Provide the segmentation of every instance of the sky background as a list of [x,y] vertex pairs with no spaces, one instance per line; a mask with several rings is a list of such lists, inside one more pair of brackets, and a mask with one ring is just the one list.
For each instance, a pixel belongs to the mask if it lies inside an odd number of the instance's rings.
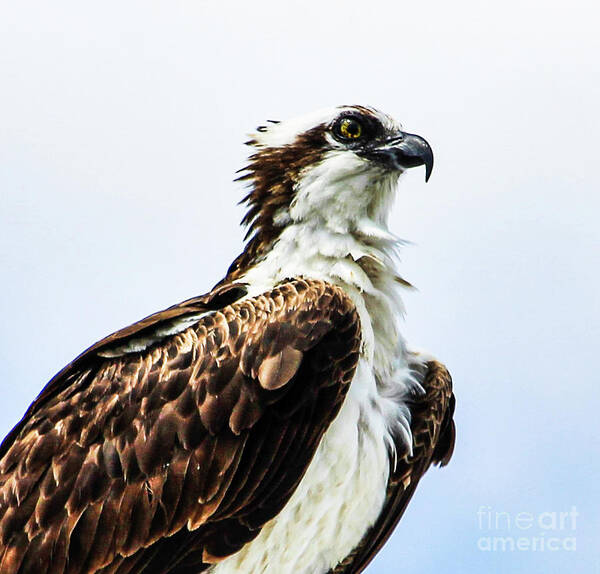
[[[598,10],[593,2],[472,1],[434,2],[181,2],[54,2],[0,2],[0,405],[0,435],[9,431],[48,379],[82,350],[101,337],[152,312],[210,289],[242,247],[240,185],[231,182],[249,151],[242,144],[247,133],[266,119],[286,118],[332,104],[372,104],[399,119],[407,130],[427,137],[436,155],[436,167],[427,186],[420,168],[402,179],[391,220],[391,230],[415,244],[404,249],[401,273],[419,289],[406,294],[406,334],[412,345],[430,350],[448,365],[456,383],[458,440],[450,466],[428,472],[396,532],[367,572],[372,573],[600,573],[600,452],[598,350],[600,323],[600,180],[598,154],[600,84]],[[559,538],[560,550],[483,551],[488,536]],[[576,507],[576,529],[549,529],[552,514]],[[530,513],[536,523],[525,531],[513,522],[518,513]],[[576,550],[561,547],[575,536]]]

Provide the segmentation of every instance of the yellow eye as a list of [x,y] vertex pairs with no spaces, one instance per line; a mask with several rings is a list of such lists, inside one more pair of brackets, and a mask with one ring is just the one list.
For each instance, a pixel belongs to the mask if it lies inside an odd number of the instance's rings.
[[357,120],[353,118],[348,117],[341,119],[338,129],[339,129],[339,133],[343,138],[348,139],[354,140],[360,138],[362,134],[363,130],[361,123]]

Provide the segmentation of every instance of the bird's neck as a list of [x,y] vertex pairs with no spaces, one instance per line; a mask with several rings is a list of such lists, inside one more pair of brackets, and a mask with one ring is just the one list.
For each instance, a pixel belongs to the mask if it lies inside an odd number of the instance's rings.
[[[269,277],[283,279],[294,274],[304,274],[309,268],[318,273],[319,261],[329,268],[353,261],[361,268],[367,267],[366,278],[379,273],[374,265],[365,263],[379,260],[387,268],[394,265],[391,259],[399,242],[388,230],[387,221],[395,191],[398,175],[369,169],[356,158],[348,159],[345,155],[331,154],[315,166],[303,171],[298,181],[294,182],[288,178],[276,177],[270,186],[259,179],[246,198],[249,208],[244,220],[249,227],[250,239],[243,252],[231,265],[226,280],[239,280],[242,276],[264,274],[264,270],[268,270]],[[357,269],[357,288],[367,291],[363,274]]]
[[250,242],[235,269],[227,279],[247,283],[251,296],[270,290],[274,285],[288,278],[301,276],[325,280],[340,286],[351,296],[360,313],[366,354],[372,358],[379,347],[394,346],[384,352],[386,357],[396,357],[400,351],[394,347],[403,345],[399,322],[404,312],[399,290],[407,283],[401,279],[396,269],[397,251],[402,242],[387,229],[387,214],[390,205],[386,195],[382,194],[377,208],[370,204],[365,208],[348,209],[343,203],[336,210],[328,209],[319,213],[304,209],[303,216],[287,222],[277,237],[268,246]]

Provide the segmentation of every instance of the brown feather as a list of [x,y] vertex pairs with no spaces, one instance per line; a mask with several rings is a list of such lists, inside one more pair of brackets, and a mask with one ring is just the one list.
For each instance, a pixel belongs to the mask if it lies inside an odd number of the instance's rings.
[[280,352],[262,361],[258,370],[258,379],[262,387],[268,390],[275,390],[287,384],[296,373],[301,363],[303,356],[302,352],[286,345]]
[[298,135],[294,141],[287,145],[278,147],[260,147],[254,139],[246,143],[257,147],[254,154],[250,156],[248,166],[240,171],[245,172],[236,180],[248,182],[251,189],[242,202],[249,207],[241,223],[247,227],[246,236],[249,240],[243,252],[230,266],[226,279],[228,281],[239,278],[252,264],[266,252],[282,231],[283,227],[275,223],[275,214],[288,208],[294,197],[296,184],[306,166],[317,165],[327,150],[326,134],[328,126],[324,123]]

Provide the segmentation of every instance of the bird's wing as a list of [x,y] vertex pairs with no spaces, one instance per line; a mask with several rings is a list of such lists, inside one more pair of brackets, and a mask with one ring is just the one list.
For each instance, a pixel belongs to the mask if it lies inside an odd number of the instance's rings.
[[[444,466],[448,463],[452,455],[455,441],[455,427],[453,419],[455,400],[452,391],[452,380],[445,366],[435,360],[424,364],[417,361],[412,367],[422,381],[421,385],[426,392],[421,396],[415,396],[410,406],[411,414],[411,427],[413,438],[413,451],[403,455],[401,450],[388,483],[386,499],[378,520],[367,533],[353,552],[329,574],[357,574],[363,571],[385,543],[398,523],[412,496],[420,479],[432,463]],[[399,442],[398,449],[404,448]]]
[[233,302],[232,292],[201,298],[149,318],[97,344],[57,375],[47,386],[0,448],[0,570],[3,574],[56,573],[171,573],[198,572],[237,550],[257,535],[263,524],[277,514],[291,496],[311,460],[322,435],[339,410],[356,367],[360,342],[360,324],[354,305],[341,289],[321,281],[295,279],[285,282],[266,294]]

